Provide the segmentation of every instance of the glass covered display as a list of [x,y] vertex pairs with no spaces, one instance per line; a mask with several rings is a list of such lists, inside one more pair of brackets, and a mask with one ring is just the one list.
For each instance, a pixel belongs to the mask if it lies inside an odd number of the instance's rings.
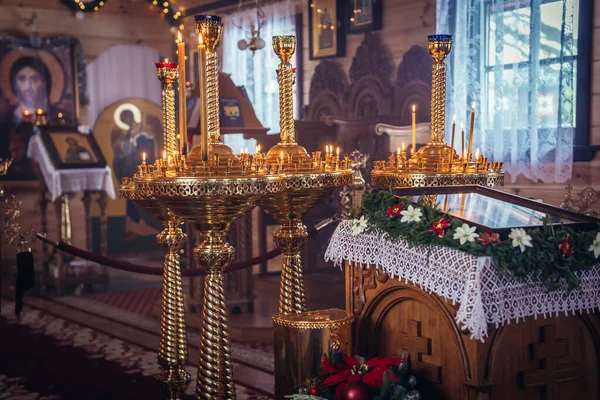
[[545,222],[554,225],[561,224],[584,230],[597,228],[600,220],[593,217],[557,207],[497,190],[478,186],[455,186],[457,187],[434,188],[410,188],[398,190],[396,194],[411,196],[413,201],[417,201],[423,195],[431,204],[435,203],[438,209],[473,225],[490,232],[507,233],[512,228],[533,228],[542,226]]

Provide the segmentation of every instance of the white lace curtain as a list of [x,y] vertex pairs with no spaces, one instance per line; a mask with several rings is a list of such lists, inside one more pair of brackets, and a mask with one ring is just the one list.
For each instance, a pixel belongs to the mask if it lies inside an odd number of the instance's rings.
[[448,61],[449,71],[447,114],[449,126],[453,115],[457,115],[457,131],[460,121],[468,128],[471,103],[476,105],[474,148],[479,147],[489,159],[502,160],[513,181],[520,174],[535,181],[552,182],[564,182],[571,178],[573,137],[575,116],[578,16],[579,0],[544,1],[540,0],[437,0],[437,34],[453,34],[453,49]]
[[[224,19],[222,71],[230,74],[234,83],[239,86],[244,86],[250,101],[259,120],[265,127],[270,129],[269,134],[279,133],[279,113],[278,86],[276,76],[276,71],[279,61],[272,48],[272,36],[284,34],[295,34],[295,6],[293,0],[284,0],[262,8],[266,21],[260,32],[260,36],[265,42],[265,47],[254,54],[248,49],[242,51],[238,47],[238,40],[250,38],[250,24],[257,23],[256,8],[252,8],[228,15]],[[239,138],[231,137],[234,135],[225,135],[225,142],[235,148],[240,147],[253,147]],[[295,56],[291,62],[295,65]]]

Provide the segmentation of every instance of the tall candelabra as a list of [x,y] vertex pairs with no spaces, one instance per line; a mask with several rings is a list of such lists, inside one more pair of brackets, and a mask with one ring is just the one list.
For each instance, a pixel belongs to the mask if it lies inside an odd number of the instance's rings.
[[[235,399],[228,321],[223,283],[223,272],[234,258],[234,249],[225,239],[234,221],[260,203],[282,223],[282,227],[275,235],[276,242],[284,251],[283,281],[280,300],[282,313],[301,312],[305,307],[300,248],[308,236],[300,218],[318,199],[335,188],[351,183],[350,161],[328,151],[324,160],[318,151],[311,158],[303,147],[296,145],[294,134],[292,93],[293,73],[289,60],[295,49],[295,38],[291,36],[274,37],[274,49],[281,59],[279,70],[281,121],[281,142],[266,154],[257,151],[253,156],[247,152],[237,155],[220,141],[217,43],[221,37],[222,27],[220,16],[195,16],[199,42],[200,131],[201,143],[187,154],[176,150],[176,138],[173,82],[177,77],[176,68],[185,66],[166,62],[157,64],[157,73],[163,84],[163,107],[166,154],[151,165],[142,162],[134,176],[123,180],[120,193],[159,218],[166,228],[158,236],[159,243],[167,249],[164,266],[159,362],[164,370],[158,377],[166,389],[170,400],[179,398],[187,385],[187,377],[183,368],[187,358],[179,254],[185,236],[179,227],[183,220],[193,223],[199,231],[201,242],[193,251],[196,262],[207,270],[204,289],[200,357],[196,383],[196,398],[201,399]],[[185,104],[180,104],[179,112],[185,113]]]
[[[198,264],[207,270],[203,303],[203,327],[200,345],[200,356],[196,388],[197,399],[235,399],[228,322],[223,283],[223,270],[231,263],[235,250],[226,241],[227,234],[235,220],[254,207],[258,198],[276,193],[284,188],[277,174],[267,172],[261,159],[247,154],[236,156],[229,147],[219,143],[219,119],[217,61],[215,47],[220,38],[222,30],[221,18],[213,16],[196,16],[196,22],[203,53],[199,64],[201,95],[201,127],[201,142],[205,145],[195,148],[187,155],[174,151],[151,165],[141,164],[134,177],[124,180],[121,191],[122,195],[165,220],[166,229],[159,236],[159,241],[168,248],[165,264],[161,340],[159,361],[166,369],[160,377],[170,392],[180,395],[185,387],[185,376],[181,372],[185,357],[185,322],[183,318],[183,299],[178,261],[178,254],[184,237],[179,228],[180,220],[186,220],[196,225],[202,241],[193,251]],[[171,90],[163,103],[164,115],[168,119],[175,113],[168,110],[175,95]],[[170,129],[174,119],[165,123],[166,145],[174,138],[175,129]],[[165,75],[161,69],[159,77]]]
[[[430,35],[428,39],[428,49],[434,61],[432,68],[431,125],[431,141],[416,152],[414,148],[409,159],[404,149],[398,149],[397,154],[390,155],[387,161],[375,161],[371,177],[373,186],[393,188],[434,186],[479,185],[490,187],[502,186],[504,182],[504,175],[501,162],[492,162],[480,154],[472,161],[471,149],[473,133],[474,109],[472,116],[468,150],[459,155],[454,151],[454,126],[452,137],[452,146],[447,145],[444,141],[445,136],[446,68],[445,60],[452,48],[452,37],[448,35]],[[415,146],[415,126],[413,109],[413,146]]]
[[296,143],[293,110],[293,93],[294,73],[290,60],[296,49],[296,40],[294,35],[282,35],[273,37],[273,48],[280,60],[277,73],[279,88],[280,114],[280,143],[271,148],[266,155],[266,167],[280,172],[286,190],[271,196],[259,199],[259,205],[274,216],[282,227],[273,234],[275,244],[283,250],[283,260],[281,270],[279,313],[284,314],[298,313],[306,311],[306,305],[301,250],[307,239],[307,231],[302,219],[306,212],[311,209],[318,200],[331,193],[335,188],[351,184],[352,176],[348,159],[340,160],[339,152],[334,156],[332,150],[326,152],[325,161],[321,156],[321,152],[313,152],[312,157],[308,155],[306,149]]

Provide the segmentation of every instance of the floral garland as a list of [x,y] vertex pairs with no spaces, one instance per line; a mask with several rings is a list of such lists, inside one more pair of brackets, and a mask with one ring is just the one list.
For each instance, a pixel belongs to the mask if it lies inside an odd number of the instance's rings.
[[346,356],[340,353],[341,362],[333,362],[327,357],[323,358],[318,376],[314,378],[308,387],[299,388],[298,393],[285,397],[297,400],[393,400],[417,400],[421,398],[420,393],[416,390],[417,380],[410,372],[406,355],[399,357],[376,357],[361,363],[356,357]]
[[521,228],[514,228],[505,240],[501,239],[497,233],[481,232],[461,220],[430,206],[421,197],[415,204],[407,197],[399,197],[388,191],[376,191],[364,197],[362,209],[352,213],[353,224],[352,229],[353,234],[359,234],[363,232],[380,231],[387,233],[392,240],[405,239],[411,247],[433,245],[444,246],[463,251],[476,256],[490,256],[500,273],[508,273],[522,279],[531,275],[538,278],[550,288],[562,287],[566,283],[570,289],[576,288],[580,282],[575,272],[582,271],[597,263],[600,255],[600,234],[598,230],[591,232],[576,231],[565,226],[555,227],[545,221],[544,225],[527,231]]

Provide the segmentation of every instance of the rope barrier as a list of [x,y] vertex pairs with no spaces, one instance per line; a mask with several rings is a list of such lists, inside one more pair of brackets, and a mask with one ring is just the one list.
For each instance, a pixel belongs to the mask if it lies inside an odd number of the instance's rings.
[[[64,252],[83,259],[113,268],[130,272],[148,275],[163,275],[163,267],[153,267],[132,263],[101,255],[96,254],[68,244],[62,241],[55,241],[40,233],[36,233],[36,237],[60,251]],[[277,248],[259,256],[233,264],[226,268],[224,272],[230,272],[248,268],[254,265],[259,264],[276,257],[282,253],[281,249]],[[332,218],[328,218],[308,229],[308,236],[311,237],[334,221]],[[206,271],[201,268],[189,268],[181,270],[182,276],[189,277],[202,276],[206,275]]]

